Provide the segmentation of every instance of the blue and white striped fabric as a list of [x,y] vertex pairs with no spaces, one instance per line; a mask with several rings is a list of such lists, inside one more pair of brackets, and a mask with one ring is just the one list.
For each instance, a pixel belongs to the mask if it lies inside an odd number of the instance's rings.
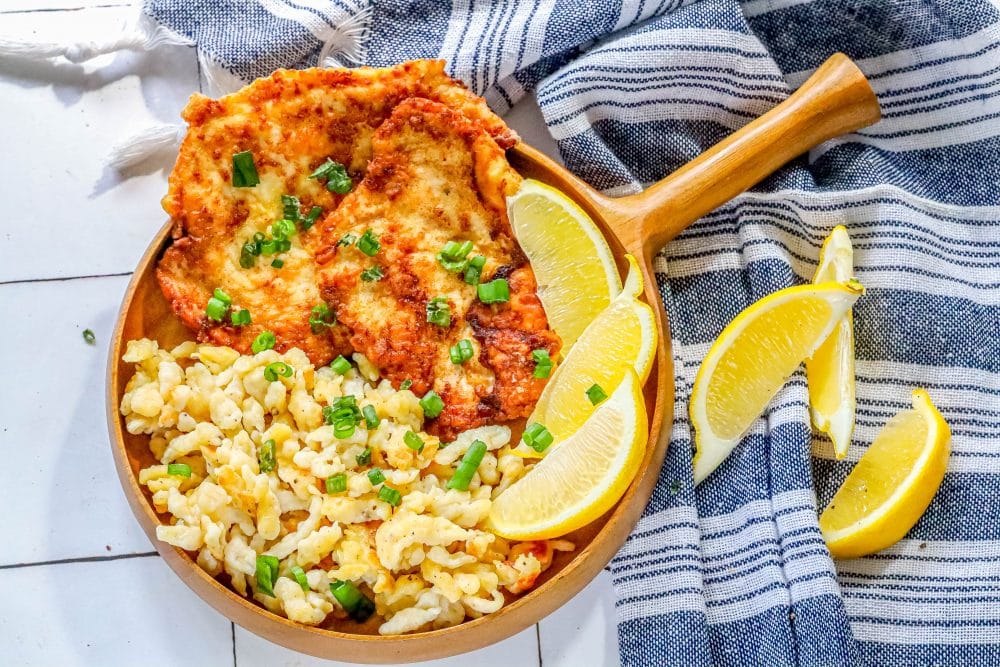
[[[196,41],[204,57],[245,81],[280,66],[309,67],[321,56],[339,62],[383,65],[418,57],[440,57],[502,114],[524,94],[535,93],[568,167],[609,194],[635,193],[779,102],[831,53],[843,50],[860,64],[878,93],[886,118],[875,127],[826,143],[753,190],[697,222],[656,258],[659,283],[674,335],[677,402],[671,447],[656,492],[631,538],[609,566],[617,589],[623,665],[1000,665],[1000,89],[1000,10],[993,0],[750,0],[594,0],[452,0],[149,0],[145,11],[164,25]],[[834,461],[829,441],[809,431],[805,379],[795,375],[728,461],[698,489],[692,487],[687,399],[699,361],[726,323],[745,306],[775,290],[810,279],[823,238],[836,224],[846,224],[856,245],[857,276],[869,290],[856,306],[858,423],[847,461]],[[909,404],[910,390],[926,387],[953,429],[953,454],[943,486],[926,514],[903,542],[876,556],[833,564],[819,534],[816,516],[887,418]]]

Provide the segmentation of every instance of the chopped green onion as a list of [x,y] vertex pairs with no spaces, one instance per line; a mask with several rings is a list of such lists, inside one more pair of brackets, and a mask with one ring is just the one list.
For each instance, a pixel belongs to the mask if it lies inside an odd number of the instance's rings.
[[330,405],[324,407],[322,411],[325,423],[334,427],[334,435],[341,439],[350,437],[355,432],[356,426],[361,422],[361,412],[357,405],[355,396],[347,395],[337,399]]
[[296,222],[300,220],[301,214],[301,204],[298,198],[292,195],[283,194],[281,197],[283,212],[283,218],[289,221]]
[[554,364],[549,355],[548,349],[537,349],[532,352],[533,359],[536,365],[533,374],[535,378],[543,379],[549,377],[551,373]]
[[93,346],[96,342],[96,337],[93,331],[89,328],[82,331],[82,336],[86,343]]
[[458,365],[462,364],[471,359],[474,355],[474,349],[470,340],[466,339],[462,339],[455,345],[450,347],[449,351],[449,355],[453,363]]
[[405,379],[400,385],[400,390],[405,390],[409,389],[412,385],[413,384],[412,380],[408,379]]
[[269,382],[273,382],[277,381],[279,376],[284,377],[291,377],[293,373],[292,367],[285,363],[280,361],[278,362],[273,362],[267,365],[264,370],[264,378]]
[[311,228],[318,220],[323,211],[322,207],[318,206],[313,206],[305,217],[299,220],[301,231],[305,232]]
[[334,429],[334,436],[340,439],[345,439],[351,437],[354,433],[356,431],[357,423],[353,418],[342,418],[335,420],[333,425]]
[[232,174],[232,186],[240,188],[256,186],[260,181],[258,173],[254,162],[254,158],[251,150],[232,154],[233,173]]
[[344,473],[338,473],[326,478],[325,485],[327,493],[332,494],[343,492],[347,490],[347,475]]
[[606,399],[607,395],[603,389],[596,383],[586,390],[586,394],[591,403],[595,406]]
[[340,355],[330,363],[330,367],[338,374],[343,375],[351,370],[351,364],[346,358]]
[[429,300],[426,305],[426,321],[433,324],[443,327],[448,327],[451,323],[451,314],[450,307],[446,298],[438,296]]
[[334,162],[331,158],[327,158],[327,160],[318,167],[309,175],[308,179],[315,179],[326,178],[331,171],[336,168],[339,163]]
[[475,440],[469,447],[452,477],[447,484],[447,488],[463,491],[467,490],[472,479],[484,457],[487,450],[486,444],[480,440]]
[[[366,447],[361,454],[356,456],[356,462],[358,466],[366,466],[371,464],[372,456],[372,451],[370,447]],[[366,410],[370,406],[366,406]]]
[[337,247],[344,246],[349,246],[354,244],[357,240],[357,236],[351,233],[347,233],[342,236],[338,241],[336,245]]
[[470,260],[464,274],[464,282],[471,285],[478,285],[480,281],[481,275],[486,262],[486,257],[479,255]]
[[487,283],[482,283],[477,286],[478,296],[481,302],[489,304],[494,303],[500,303],[509,301],[509,286],[507,280],[503,279],[497,279]]
[[263,255],[272,255],[279,252],[278,245],[278,241],[273,239],[268,239],[261,242],[260,245],[260,253]]
[[367,474],[369,480],[373,487],[384,482],[385,478],[383,471],[379,468],[372,468]]
[[377,428],[380,422],[380,420],[375,409],[372,405],[368,405],[363,408],[362,413],[366,426],[369,430]]
[[206,308],[205,313],[208,318],[217,322],[221,322],[223,319],[229,307],[222,301],[213,296],[208,301]]
[[434,418],[440,415],[444,407],[444,402],[437,393],[432,390],[426,393],[419,401],[420,406],[423,408],[424,416],[428,418]]
[[368,620],[376,610],[374,602],[366,596],[350,582],[336,580],[330,584],[331,592],[342,607],[354,621],[362,623]]
[[437,255],[437,260],[447,271],[455,273],[460,273],[464,271],[470,262],[465,258],[473,248],[473,243],[470,241],[459,243],[455,241],[448,241]]
[[271,225],[271,234],[277,243],[286,240],[295,233],[296,229],[294,220],[282,219],[275,222]]
[[336,322],[336,316],[330,309],[327,304],[323,303],[315,306],[311,310],[311,315],[309,319],[309,324],[313,333],[319,333],[325,328],[333,326]]
[[[255,232],[252,238],[252,240],[256,246],[262,243],[266,239],[265,235],[261,232]],[[259,255],[259,249],[257,253]]]
[[423,450],[425,443],[417,434],[412,431],[407,431],[404,435],[404,442],[407,447],[419,453]]
[[309,585],[304,569],[297,565],[293,565],[288,569],[295,580],[305,592],[309,590]]
[[251,268],[255,265],[256,257],[261,253],[259,244],[247,241],[242,247],[239,262],[241,267],[245,269]]
[[192,474],[192,470],[189,464],[183,463],[171,463],[167,465],[167,471],[168,475],[190,478]]
[[291,248],[291,241],[285,237],[281,239],[274,239],[275,248],[276,252],[288,252]]
[[272,439],[266,439],[258,451],[258,459],[260,472],[269,472],[274,469],[276,460],[276,442]]
[[309,177],[311,179],[319,179],[323,178],[327,179],[327,189],[338,194],[345,194],[350,191],[352,183],[344,165],[333,161],[329,157],[326,162],[316,168]]
[[523,441],[531,448],[540,453],[546,450],[552,443],[554,439],[552,435],[545,426],[539,423],[534,423],[527,426],[522,435]]
[[393,506],[398,506],[401,501],[401,493],[397,490],[384,485],[379,490],[378,495],[377,493],[378,498],[388,503]]
[[273,586],[278,577],[279,561],[275,556],[267,555],[258,555],[256,559],[256,567],[255,576],[258,590],[274,598]]
[[381,246],[377,235],[369,228],[357,241],[357,247],[360,251],[369,256],[373,256],[378,253]]
[[275,258],[271,263],[271,267],[275,268],[281,269],[284,265],[284,260],[280,259],[281,258]]
[[271,331],[264,331],[255,338],[251,345],[251,349],[254,354],[257,354],[263,351],[271,349],[276,345],[276,337]]
[[361,275],[361,279],[366,282],[376,282],[380,280],[384,277],[384,273],[381,267],[376,265],[362,271]]
[[250,311],[244,308],[239,310],[233,311],[230,314],[230,319],[233,326],[244,326],[252,323],[251,315]]
[[213,298],[217,299],[225,304],[227,307],[232,305],[232,300],[230,296],[220,288],[215,288],[213,292]]

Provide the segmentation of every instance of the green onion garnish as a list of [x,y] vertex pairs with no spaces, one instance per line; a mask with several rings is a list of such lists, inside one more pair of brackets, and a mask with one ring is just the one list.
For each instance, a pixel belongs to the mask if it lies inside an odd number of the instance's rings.
[[259,468],[261,472],[269,472],[274,469],[276,460],[276,442],[272,439],[266,439],[259,449],[258,454]]
[[330,309],[327,304],[323,303],[312,308],[309,323],[312,332],[318,334],[325,328],[333,326],[336,322],[336,315]]
[[299,221],[301,214],[301,204],[298,198],[292,195],[282,194],[281,199],[284,219],[290,221],[295,222]]
[[276,252],[288,252],[291,248],[291,241],[285,237],[281,239],[275,239],[274,241]]
[[288,569],[295,580],[305,592],[309,590],[309,584],[304,570],[299,565],[293,565]]
[[345,194],[350,191],[352,183],[344,165],[333,161],[329,157],[326,162],[316,168],[309,177],[311,179],[318,179],[325,178],[327,182],[326,186],[329,191],[339,194]]
[[377,235],[369,229],[357,240],[357,247],[360,251],[369,256],[374,256],[379,250],[381,246]]
[[340,238],[336,244],[337,247],[344,246],[349,246],[354,244],[357,240],[357,236],[350,233],[346,233]]
[[509,301],[509,286],[507,280],[503,279],[496,279],[488,283],[482,283],[477,286],[478,296],[481,302],[489,304],[494,303],[500,303]]
[[350,582],[336,580],[330,584],[331,592],[342,607],[354,621],[362,623],[368,620],[375,611],[375,603],[366,596]]
[[217,299],[223,303],[228,307],[232,305],[232,300],[230,296],[220,288],[215,288],[213,292],[213,298]]
[[259,244],[251,242],[245,242],[242,247],[239,262],[241,267],[245,269],[252,268],[255,264],[256,258],[261,252]]
[[82,331],[82,336],[86,343],[93,346],[96,342],[96,337],[93,331],[89,328]]
[[343,375],[351,370],[351,364],[346,358],[340,355],[330,363],[330,367],[338,374]]
[[443,327],[448,327],[451,323],[451,314],[450,307],[446,298],[438,296],[429,300],[426,305],[426,321],[433,324]]
[[268,239],[261,242],[260,245],[260,253],[263,255],[272,255],[279,252],[278,241],[274,239]]
[[255,576],[258,590],[274,598],[273,585],[278,577],[279,560],[275,556],[267,555],[258,555],[256,559],[256,567]]
[[607,395],[603,389],[596,383],[586,390],[586,394],[591,403],[595,406],[606,399]]
[[318,206],[313,206],[305,217],[299,220],[300,228],[303,232],[308,230],[317,222],[323,211],[322,207]]
[[440,415],[444,407],[444,402],[437,393],[432,390],[426,393],[419,401],[420,406],[423,408],[424,416],[428,418],[434,418]]
[[404,435],[404,442],[407,447],[419,453],[423,450],[425,442],[413,431],[407,431]]
[[470,262],[465,258],[473,248],[473,243],[470,241],[459,243],[455,241],[448,241],[437,255],[437,260],[447,271],[455,273],[460,273],[464,271]]
[[536,365],[533,373],[533,377],[543,379],[548,378],[551,373],[554,364],[549,355],[548,349],[537,349],[532,351],[532,357]]
[[347,488],[347,477],[346,473],[338,473],[326,478],[325,485],[327,493],[332,494],[344,492]]
[[[356,462],[358,466],[366,466],[371,464],[372,456],[372,451],[370,447],[366,447],[361,454],[356,456]],[[366,406],[366,410],[370,406]]]
[[483,256],[476,256],[470,260],[464,274],[464,282],[471,285],[477,285],[479,284],[483,268],[486,262],[486,258]]
[[271,331],[264,331],[255,338],[251,345],[251,349],[254,354],[257,354],[263,351],[271,349],[276,345],[276,337]]
[[373,487],[384,482],[385,478],[383,471],[379,468],[372,468],[367,474],[369,480]]
[[192,470],[189,464],[183,463],[171,463],[167,465],[167,471],[168,475],[190,478],[192,474]]
[[351,437],[354,433],[358,423],[352,418],[343,418],[335,421],[333,425],[334,436],[340,439],[345,439]]
[[230,314],[230,319],[233,326],[244,326],[252,323],[251,315],[250,311],[244,308],[239,310],[233,311]]
[[277,381],[279,376],[284,377],[291,377],[293,373],[292,367],[285,363],[280,361],[278,362],[273,362],[267,365],[264,370],[264,377],[266,381],[273,382]]
[[471,359],[474,355],[474,349],[470,340],[466,339],[462,339],[455,345],[450,347],[449,352],[451,360],[454,364],[462,364]]
[[401,493],[397,490],[383,484],[378,493],[377,497],[393,506],[398,506],[401,501]]
[[208,301],[205,312],[206,316],[210,319],[217,322],[221,322],[226,314],[228,307],[224,302],[213,296]]
[[[252,238],[253,243],[258,246],[266,239],[265,235],[261,232],[255,232]],[[260,254],[258,249],[256,254]]]
[[361,421],[361,412],[357,406],[355,396],[348,395],[336,399],[331,405],[325,406],[322,410],[325,423],[334,427],[334,435],[341,439],[350,437],[355,431],[356,427]]
[[376,282],[380,280],[384,277],[384,273],[381,267],[376,265],[362,271],[361,275],[361,279],[366,282]]
[[254,158],[251,151],[246,151],[233,154],[232,159],[233,168],[232,179],[232,186],[240,188],[256,186],[260,181],[258,173],[254,162]]
[[527,426],[522,434],[522,438],[527,445],[539,453],[545,451],[552,443],[554,438],[545,426],[539,423],[534,423]]
[[284,260],[283,260],[279,258],[275,258],[271,263],[271,267],[281,269],[284,265]]
[[405,390],[409,389],[412,385],[413,384],[412,380],[408,379],[405,379],[400,385],[400,390]]
[[271,236],[278,242],[286,240],[295,233],[296,229],[295,222],[289,219],[282,219],[275,222],[271,226]]
[[447,488],[463,491],[467,490],[472,479],[484,457],[487,450],[486,444],[480,440],[475,440],[469,447],[452,477],[447,484]]
[[380,420],[375,409],[372,405],[368,405],[363,408],[362,413],[366,426],[369,430],[377,428],[380,422]]

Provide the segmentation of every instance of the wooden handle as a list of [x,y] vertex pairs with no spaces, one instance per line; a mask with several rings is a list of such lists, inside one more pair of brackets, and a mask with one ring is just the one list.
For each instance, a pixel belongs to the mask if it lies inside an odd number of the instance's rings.
[[864,75],[847,56],[837,53],[831,57],[790,97],[764,115],[744,127],[670,175],[639,194],[614,199],[602,197],[596,204],[626,247],[649,257],[694,221],[758,183],[788,162],[826,140],[862,128],[879,120],[881,115],[877,99]]

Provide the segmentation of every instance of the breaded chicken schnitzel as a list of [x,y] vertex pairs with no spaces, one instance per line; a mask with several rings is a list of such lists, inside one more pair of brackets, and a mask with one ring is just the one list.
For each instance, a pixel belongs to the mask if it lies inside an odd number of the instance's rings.
[[[469,126],[481,128],[505,148],[513,145],[517,137],[479,98],[444,73],[444,61],[423,60],[388,68],[281,70],[219,100],[194,95],[182,114],[189,128],[169,180],[169,191],[162,203],[173,222],[173,243],[160,259],[157,274],[164,294],[178,317],[204,341],[227,345],[247,354],[255,337],[265,330],[275,333],[278,350],[301,347],[314,363],[321,364],[351,349],[346,330],[311,313],[321,302],[313,256],[318,234],[307,226],[334,209],[350,186],[345,177],[357,182],[364,173],[372,152],[372,135],[398,104],[413,95],[436,100],[455,110]],[[206,316],[206,305],[217,287],[231,298],[233,309],[248,309],[252,323],[236,326],[226,313],[219,322]],[[346,168],[324,177],[310,178],[311,173],[330,159]],[[274,228],[274,222],[289,218],[293,224]]]
[[[503,150],[482,126],[439,102],[413,98],[400,103],[371,139],[372,157],[364,179],[314,231],[328,243],[315,253],[321,294],[350,335],[350,345],[371,360],[396,387],[408,380],[418,396],[433,389],[444,401],[443,411],[427,428],[446,439],[471,427],[528,416],[546,381],[533,376],[536,365],[532,352],[543,349],[554,360],[561,343],[549,327],[537,294],[533,273],[513,234],[507,215],[505,197],[517,190],[522,178],[508,165]],[[509,299],[499,292],[494,303],[484,303],[476,284],[506,281]],[[466,341],[467,358],[462,357],[459,341]]]

